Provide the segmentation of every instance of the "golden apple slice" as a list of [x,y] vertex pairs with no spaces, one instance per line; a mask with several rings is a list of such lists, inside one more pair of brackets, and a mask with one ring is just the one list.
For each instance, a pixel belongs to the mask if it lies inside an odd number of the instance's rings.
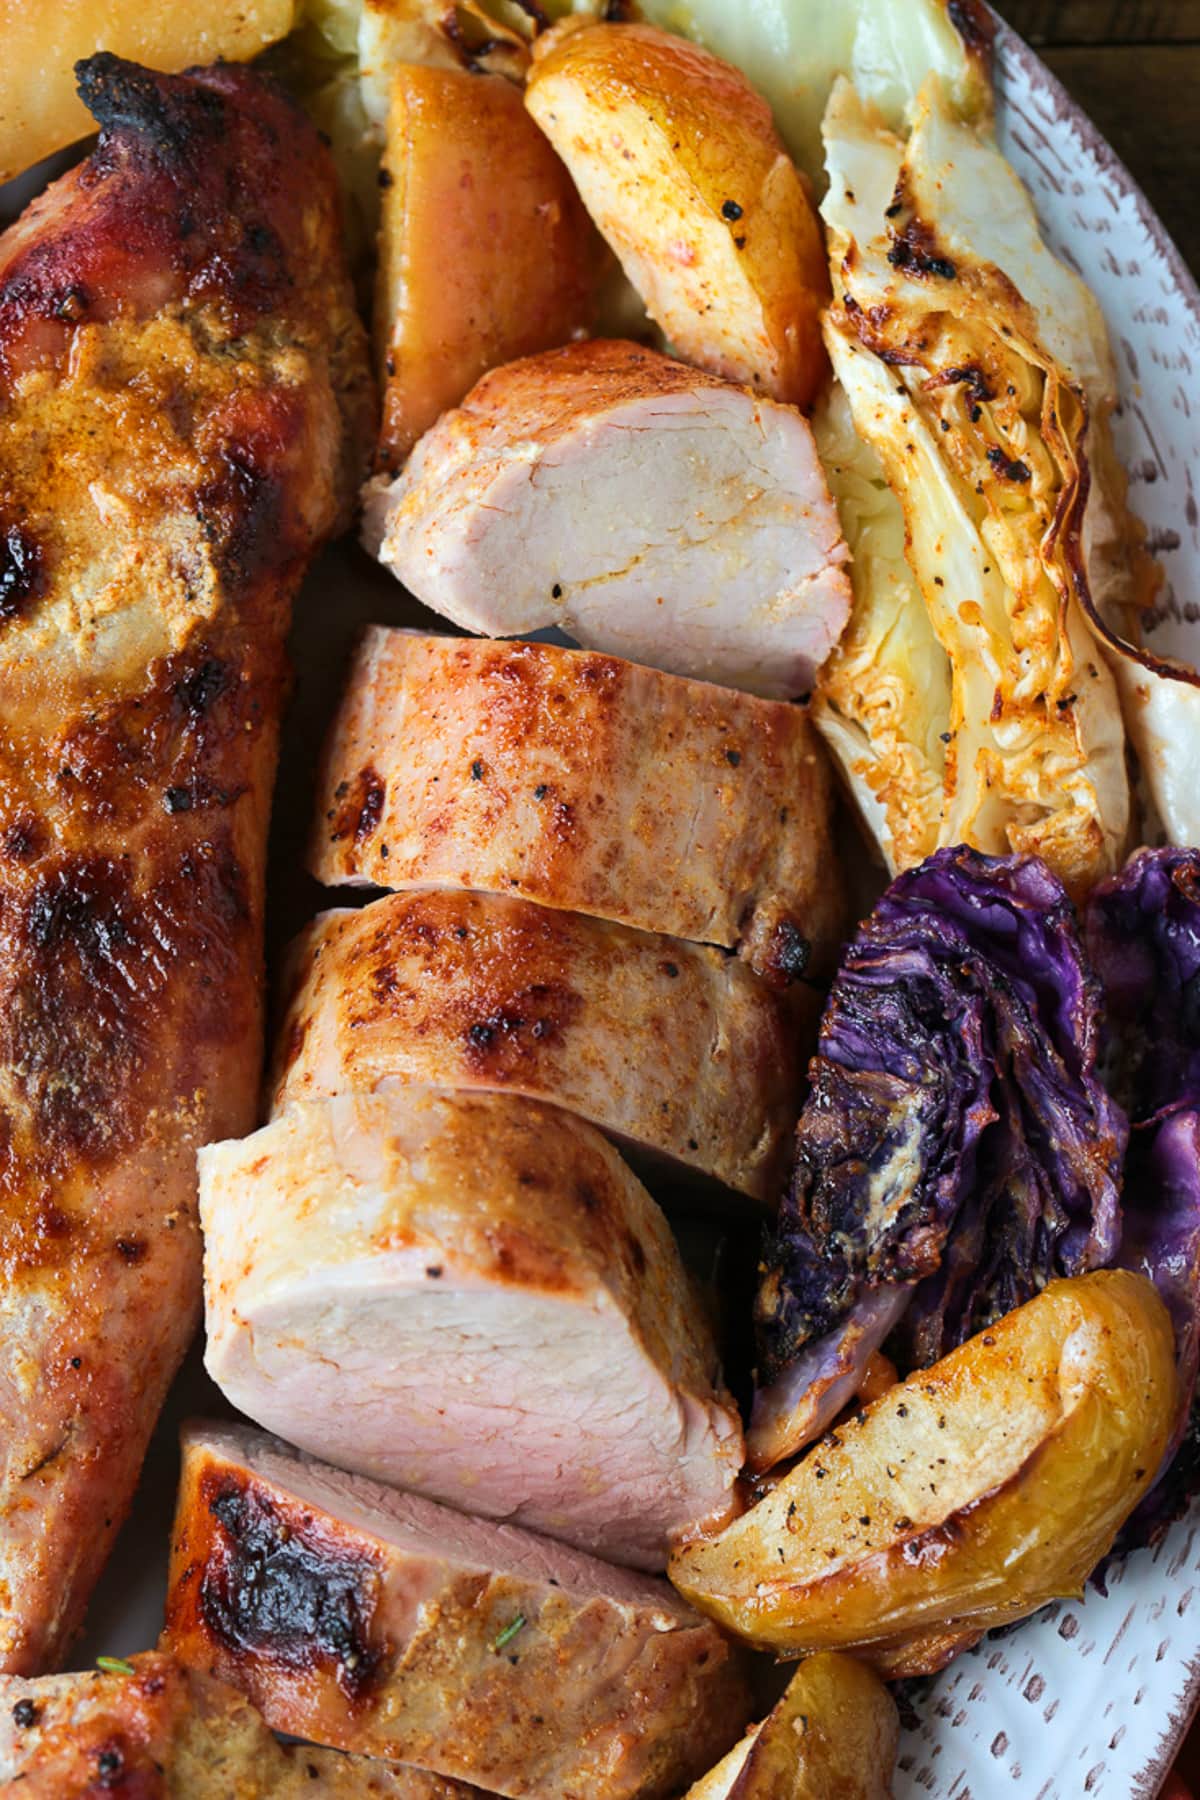
[[502,77],[413,64],[400,66],[394,75],[382,180],[384,184],[376,306],[376,339],[383,377],[385,407],[379,459],[384,467],[397,467],[418,437],[494,366],[565,343],[589,327],[603,251],[565,169],[525,111],[519,89]]
[[738,70],[697,46],[655,27],[637,24],[584,25],[569,21],[537,40],[525,103],[571,171],[584,202],[649,311],[684,360],[798,406],[809,403],[826,367],[817,319],[829,289],[820,229],[805,186],[776,132],[770,109]]
[[927,1370],[915,1374],[817,1443],[767,1497],[716,1537],[692,1543],[673,1557],[670,1577],[692,1603],[756,1645],[794,1655],[822,1648],[852,1648],[892,1676],[930,1671],[974,1633],[1023,1616],[1053,1598],[1077,1593],[1158,1471],[1178,1409],[1173,1333],[1164,1305],[1148,1279],[1122,1271],[1108,1271],[1059,1282]]
[[76,93],[75,63],[101,49],[161,71],[178,71],[199,62],[248,60],[291,30],[296,12],[295,0],[242,0],[235,6],[216,0],[79,0],[56,4],[24,0],[0,0],[0,25],[6,54],[0,67],[0,181],[5,181],[58,149],[95,131],[95,123]]
[[898,1710],[884,1686],[868,1668],[851,1657],[825,1651],[805,1659],[768,1718],[752,1729],[712,1770],[690,1789],[684,1800],[888,1800],[898,1741]]

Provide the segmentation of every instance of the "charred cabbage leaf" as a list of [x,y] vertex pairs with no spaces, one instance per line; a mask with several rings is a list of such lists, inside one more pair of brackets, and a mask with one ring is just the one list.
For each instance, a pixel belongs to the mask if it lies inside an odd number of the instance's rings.
[[1132,1127],[1126,1161],[1121,1262],[1153,1279],[1172,1317],[1184,1410],[1173,1438],[1164,1477],[1139,1508],[1125,1534],[1125,1547],[1154,1539],[1200,1487],[1200,1420],[1188,1421],[1200,1358],[1200,849],[1145,850],[1091,896],[1086,919],[1088,952],[1105,986],[1114,1083],[1128,1110]]
[[1028,1299],[1054,1277],[1081,1274],[1113,1261],[1120,1232],[1120,1172],[1127,1134],[1125,1118],[1096,1077],[1100,989],[1085,963],[1073,908],[1060,883],[1037,858],[994,859],[961,847],[943,850],[894,881],[848,948],[831,990],[797,1135],[794,1175],[764,1257],[756,1309],[760,1375],[750,1442],[752,1463],[765,1468],[815,1436],[853,1393],[868,1355],[885,1335],[902,1369],[922,1368]]
[[939,845],[944,798],[946,747],[951,709],[951,664],[936,635],[906,554],[906,528],[902,505],[887,483],[876,452],[855,431],[844,389],[833,382],[812,415],[813,434],[847,542],[852,546],[853,609],[835,653],[825,664],[813,703],[813,717],[840,763],[865,824],[892,874],[922,861]]
[[929,829],[933,810],[926,786],[910,791],[905,747],[937,738],[945,744],[936,843],[969,843],[991,853],[1037,853],[1076,895],[1118,865],[1127,841],[1130,807],[1121,708],[1088,611],[1088,545],[1109,587],[1119,587],[1117,502],[1089,524],[1088,436],[1109,406],[1115,382],[1102,322],[1088,290],[1044,248],[1026,190],[989,138],[963,124],[935,78],[921,92],[907,142],[887,132],[847,82],[834,88],[825,125],[830,188],[824,206],[836,302],[827,317],[826,341],[859,434],[869,444],[904,515],[910,561],[944,664],[926,698],[913,678],[914,715],[900,734],[879,700],[877,680],[894,683],[894,657],[880,657],[877,679],[867,651],[888,634],[894,610],[875,593],[871,568],[861,570],[848,646],[827,665],[817,715],[865,810],[872,795],[887,813],[883,847],[896,867],[912,854],[904,820],[911,804]]

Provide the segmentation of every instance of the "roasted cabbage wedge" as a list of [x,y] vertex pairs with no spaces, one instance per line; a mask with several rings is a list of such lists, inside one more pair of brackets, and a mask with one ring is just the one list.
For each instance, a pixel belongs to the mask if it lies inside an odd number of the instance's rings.
[[[940,679],[924,686],[910,722],[896,726],[898,643],[872,667],[870,644],[896,635],[895,588],[866,560],[856,590],[856,615],[844,654],[831,659],[817,714],[868,817],[884,814],[882,848],[894,869],[928,843],[934,829],[932,738],[944,745],[937,843],[1040,854],[1076,896],[1120,863],[1129,833],[1130,805],[1124,734],[1115,685],[1090,620],[1084,512],[1089,490],[1088,438],[1112,398],[1113,379],[1102,323],[1090,294],[1041,244],[1029,197],[990,139],[960,121],[936,76],[921,90],[907,143],[883,128],[847,81],[836,85],[824,123],[830,184],[824,204],[836,301],[826,318],[826,342],[859,434],[872,449],[904,515],[908,554],[943,661]],[[908,770],[914,747],[924,750],[911,792]]]
[[536,41],[525,104],[569,168],[582,199],[653,319],[685,361],[798,405],[808,405],[826,372],[818,317],[829,291],[820,228],[806,187],[782,144],[765,101],[736,68],[677,35],[646,24],[589,24],[571,19]]
[[779,1463],[820,1434],[860,1389],[870,1355],[884,1340],[904,1373],[928,1366],[1060,1277],[1083,1275],[1117,1260],[1121,1235],[1121,1171],[1128,1133],[1126,1119],[1097,1076],[1102,994],[1085,958],[1075,913],[1062,886],[1037,858],[994,858],[957,846],[898,876],[846,946],[826,1003],[788,1185],[764,1247],[755,1311],[759,1374],[747,1451],[756,1471]]
[[1103,1271],[1058,1282],[923,1373],[916,1374],[827,1434],[758,1504],[718,1535],[678,1550],[668,1572],[692,1604],[758,1647],[793,1656],[824,1649],[850,1649],[896,1676],[930,1669],[939,1637],[945,1661],[966,1635],[1022,1617],[1054,1597],[1077,1594],[1154,1477],[1169,1439],[1178,1400],[1171,1321],[1151,1281],[1133,1272]]
[[811,422],[818,450],[852,555],[853,610],[836,650],[823,669],[813,714],[845,775],[863,820],[892,874],[924,860],[939,845],[945,783],[946,733],[951,711],[951,665],[937,637],[907,556],[904,509],[885,478],[877,453],[855,430],[844,388],[834,381],[814,409]]
[[823,189],[825,174],[820,121],[835,78],[844,74],[885,124],[897,130],[908,121],[918,92],[930,70],[940,73],[954,111],[967,120],[981,123],[992,116],[990,54],[993,25],[988,8],[973,0],[755,0],[639,0],[641,17],[689,36],[740,68],[771,106],[780,131],[798,165]]
[[1139,851],[1122,872],[1093,892],[1086,911],[1087,949],[1105,987],[1111,1077],[1130,1116],[1131,1128],[1124,1173],[1124,1225],[1120,1261],[1152,1278],[1173,1320],[1180,1387],[1180,1409],[1162,1475],[1121,1534],[1120,1550],[1156,1540],[1200,1488],[1200,1419],[1194,1400],[1200,1357],[1200,1036],[1196,1028],[1196,995],[1200,988],[1200,849],[1165,848]]
[[898,1713],[894,1702],[878,1678],[863,1663],[832,1651],[806,1657],[772,1712],[687,1793],[684,1800],[888,1800],[898,1744]]

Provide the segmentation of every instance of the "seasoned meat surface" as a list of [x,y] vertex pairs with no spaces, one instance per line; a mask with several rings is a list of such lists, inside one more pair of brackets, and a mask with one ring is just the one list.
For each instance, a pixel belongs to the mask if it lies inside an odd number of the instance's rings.
[[458,1093],[412,1086],[292,1105],[256,1134],[201,1151],[201,1218],[205,1241],[207,1367],[237,1409],[289,1440],[337,1464],[477,1513],[527,1526],[622,1563],[662,1570],[673,1538],[728,1516],[744,1453],[739,1415],[721,1386],[714,1343],[667,1223],[645,1190],[595,1128],[559,1109],[505,1094]]
[[263,862],[291,597],[315,548],[347,514],[366,426],[370,376],[341,258],[334,175],[316,135],[288,100],[250,72],[224,67],[167,78],[101,55],[80,66],[81,90],[103,130],[95,153],[38,199],[0,242],[0,1670],[34,1672],[60,1660],[129,1500],[159,1403],[197,1321],[200,1294],[194,1165],[196,1144],[252,1125],[259,1065]]
[[618,1569],[511,1526],[476,1519],[315,1462],[250,1429],[197,1426],[185,1434],[183,1478],[172,1553],[165,1641],[183,1662],[237,1683],[277,1729],[404,1761],[522,1800],[656,1800],[679,1791],[737,1740],[750,1704],[739,1655],[714,1627],[693,1614],[665,1582]]
[[850,601],[846,546],[807,422],[799,412],[631,342],[591,340],[507,364],[489,373],[421,438],[395,481],[380,477],[367,489],[363,541],[423,603],[469,630],[497,638],[557,626],[587,647],[685,675],[781,699],[804,694],[847,623]]
[[459,886],[509,894],[694,941],[741,949],[755,969],[780,985],[830,960],[841,913],[831,826],[831,785],[824,756],[804,709],[665,674],[604,655],[538,644],[435,637],[372,626],[359,645],[324,757],[309,867],[325,883],[373,883],[382,887]]
[[0,1677],[0,1782],[24,1800],[302,1800],[482,1800],[474,1788],[420,1771],[305,1745],[282,1747],[254,1707],[230,1686],[200,1672],[184,1668],[169,1655],[150,1652],[135,1657],[115,1668],[36,1678]]
[[716,950],[499,895],[447,889],[391,894],[359,910],[320,914],[293,947],[294,995],[282,1027],[274,1088],[275,1108],[289,1101],[368,1091],[400,1081],[526,1095],[564,1106],[612,1134],[758,1199],[773,1200],[792,1119],[797,1080],[795,1029],[774,994],[739,961]]

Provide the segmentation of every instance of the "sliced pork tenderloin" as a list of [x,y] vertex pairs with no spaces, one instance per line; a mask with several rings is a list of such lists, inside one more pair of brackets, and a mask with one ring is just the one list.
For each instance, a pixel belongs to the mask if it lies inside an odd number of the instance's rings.
[[537,1529],[618,1562],[662,1570],[675,1536],[728,1517],[744,1451],[739,1417],[720,1382],[716,1350],[666,1220],[599,1131],[566,1113],[525,1099],[410,1087],[293,1105],[255,1135],[201,1153],[201,1213],[206,1240],[207,1368],[235,1407],[290,1441],[342,1466],[475,1512]]
[[507,1092],[550,1101],[601,1126],[606,1132],[761,1200],[774,1201],[793,1119],[798,1076],[794,1026],[774,994],[739,960],[712,949],[503,896],[455,889],[390,894],[359,910],[336,910],[319,915],[292,948],[293,997],[281,1034],[273,1104],[375,1090],[389,1081]]
[[471,631],[498,637],[558,626],[583,645],[653,666],[779,699],[804,694],[841,633],[849,613],[848,552],[808,425],[800,413],[630,342],[592,339],[492,370],[418,442],[405,468],[393,481],[380,476],[366,491],[364,542],[423,603]]
[[475,1788],[425,1772],[304,1745],[283,1747],[253,1706],[235,1689],[201,1672],[186,1669],[169,1655],[151,1652],[107,1668],[34,1679],[0,1678],[0,1783],[27,1800],[198,1800],[363,1800],[484,1800]]
[[693,1614],[665,1582],[624,1571],[513,1527],[471,1518],[307,1459],[251,1428],[196,1427],[185,1434],[183,1474],[173,1545],[164,1641],[183,1662],[238,1684],[275,1728],[351,1750],[400,1760],[522,1800],[648,1800],[678,1792],[736,1741],[750,1710],[740,1657],[714,1626]]
[[831,834],[831,785],[822,749],[803,709],[672,676],[607,656],[541,644],[450,638],[372,626],[359,645],[323,759],[309,866],[319,881],[386,887],[457,886],[504,893],[701,943],[740,949],[757,971],[778,984],[829,962],[840,925],[840,889]]

